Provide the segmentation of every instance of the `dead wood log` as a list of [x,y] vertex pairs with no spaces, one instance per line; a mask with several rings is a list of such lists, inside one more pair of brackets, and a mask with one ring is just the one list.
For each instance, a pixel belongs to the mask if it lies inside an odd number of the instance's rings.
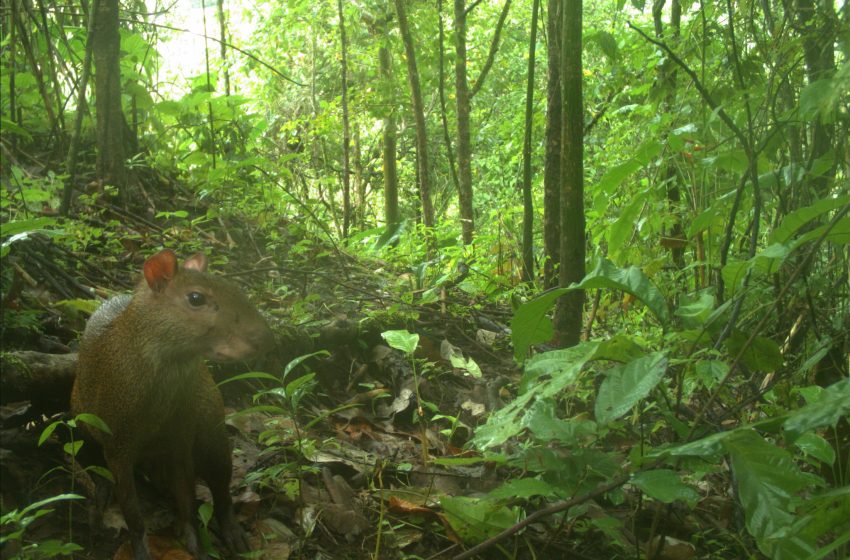
[[42,412],[54,412],[66,410],[74,377],[74,371],[77,359],[77,353],[61,354],[50,354],[32,351],[14,351],[0,354],[0,404],[28,400]]

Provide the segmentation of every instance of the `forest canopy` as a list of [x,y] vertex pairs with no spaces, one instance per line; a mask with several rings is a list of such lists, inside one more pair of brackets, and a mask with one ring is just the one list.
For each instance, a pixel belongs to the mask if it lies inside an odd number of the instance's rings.
[[[88,420],[65,416],[75,360],[54,364],[56,377],[12,376],[25,351],[71,353],[97,301],[134,285],[146,259],[166,246],[185,256],[207,250],[219,271],[239,278],[271,321],[279,342],[270,362],[217,374],[242,374],[224,388],[239,451],[250,465],[237,477],[239,518],[268,557],[328,553],[343,534],[347,557],[539,557],[575,554],[577,558],[847,558],[850,546],[850,5],[846,1],[522,0],[195,0],[184,2],[97,0],[8,0],[3,3],[0,54],[0,280],[3,350],[3,426],[46,444],[65,471],[32,480],[16,460],[48,453],[3,441],[3,496],[2,557],[96,556],[73,531],[79,490],[71,467],[80,448],[56,439]],[[314,487],[335,496],[317,532]],[[347,491],[333,487],[331,474],[346,478]],[[359,506],[337,497],[362,492]]]

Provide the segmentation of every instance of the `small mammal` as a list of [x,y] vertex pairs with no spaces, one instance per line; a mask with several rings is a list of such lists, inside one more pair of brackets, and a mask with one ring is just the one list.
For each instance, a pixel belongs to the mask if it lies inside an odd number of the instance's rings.
[[150,560],[144,522],[139,507],[134,477],[135,466],[148,461],[165,477],[176,502],[180,526],[188,551],[201,560],[208,558],[199,543],[194,507],[196,474],[206,481],[212,493],[221,536],[231,551],[247,551],[246,538],[234,518],[229,487],[231,476],[231,449],[225,428],[223,401],[204,360],[227,361],[243,359],[268,349],[273,343],[273,335],[263,317],[234,284],[206,273],[207,257],[199,252],[179,266],[174,252],[166,249],[149,258],[143,265],[144,278],[131,296],[118,296],[107,301],[90,317],[80,344],[76,376],[71,398],[71,413],[94,413],[111,429],[111,435],[92,428],[86,429],[86,435],[100,444],[116,485],[114,489],[130,533],[134,560]]

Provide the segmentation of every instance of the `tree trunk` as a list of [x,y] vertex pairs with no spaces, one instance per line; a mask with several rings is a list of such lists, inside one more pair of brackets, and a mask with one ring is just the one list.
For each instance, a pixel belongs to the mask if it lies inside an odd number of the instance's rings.
[[96,126],[98,151],[97,156],[97,174],[103,180],[118,186],[124,203],[127,203],[124,130],[126,126],[122,112],[121,99],[119,9],[119,0],[101,0],[98,4],[93,29],[92,46],[95,65],[95,88],[97,121]]
[[[834,52],[835,30],[834,22],[836,18],[833,3],[828,1],[818,2],[811,0],[797,0],[797,18],[802,42],[808,82],[812,83],[818,80],[831,77],[835,67],[835,56]],[[826,155],[833,147],[834,125],[823,123],[821,118],[816,118],[811,127],[811,145],[808,159],[809,165]],[[810,180],[816,197],[821,198],[827,195],[835,173],[834,162],[828,171]]]
[[[561,237],[560,242],[560,286],[565,287],[582,280],[585,274],[585,222],[583,201],[583,125],[582,72],[582,0],[564,0],[563,7],[562,52],[561,69],[563,104],[560,216]],[[555,340],[563,347],[573,346],[580,341],[584,295],[583,290],[576,290],[561,297],[558,302],[555,315]]]
[[533,208],[532,187],[531,152],[533,121],[533,101],[535,66],[535,57],[538,13],[540,0],[533,0],[532,17],[529,47],[529,52],[525,114],[525,131],[523,149],[523,182],[522,186],[523,200],[523,235],[522,244],[523,280],[530,283],[533,279],[534,264],[533,253]]
[[454,0],[454,18],[456,55],[455,64],[456,90],[457,146],[458,171],[459,187],[458,193],[463,244],[468,244],[472,243],[474,231],[474,221],[472,192],[470,117],[470,95],[466,69],[467,64],[466,47],[466,11],[465,0]]
[[219,24],[220,52],[221,62],[223,67],[223,71],[225,84],[225,93],[226,97],[230,97],[231,93],[230,86],[230,81],[229,66],[227,62],[227,44],[226,21],[224,7],[224,0],[217,0],[217,17]]
[[394,0],[399,21],[399,26],[405,48],[407,59],[408,79],[411,91],[411,99],[415,118],[419,190],[421,202],[423,224],[428,228],[434,228],[434,212],[431,200],[430,187],[430,169],[428,163],[428,153],[427,132],[424,111],[424,106],[421,93],[419,75],[417,67],[414,46],[408,23],[404,5],[406,0]]
[[449,131],[445,95],[445,37],[443,17],[443,4],[442,0],[438,0],[439,34],[439,96],[441,111],[441,118],[448,161],[449,161],[450,172],[455,190],[459,192],[459,180],[457,174],[457,169]]
[[[390,99],[386,99],[384,104],[387,108],[383,126],[383,168],[384,190],[384,215],[387,228],[391,229],[398,225],[400,218],[398,199],[398,180],[396,156],[396,127],[394,111],[394,104],[390,103]],[[387,88],[392,88],[392,69],[388,42],[389,38],[385,35],[383,44],[379,49],[379,61],[381,75]]]
[[[685,265],[684,255],[685,237],[681,216],[681,193],[679,187],[680,176],[673,161],[668,161],[663,171],[664,183],[666,187],[667,200],[669,209],[673,216],[673,221],[669,235],[671,239],[668,243],[674,265],[680,270],[684,269]],[[676,66],[672,60],[668,60],[659,68],[659,79],[667,90],[663,106],[665,112],[675,112],[676,102]],[[680,0],[671,0],[671,14],[668,37],[676,42],[680,35],[681,9]],[[661,42],[665,40],[662,17],[664,0],[656,0],[653,9],[654,26],[656,35]]]
[[343,229],[342,234],[343,238],[347,238],[349,233],[351,214],[350,171],[350,133],[347,84],[347,41],[344,21],[343,0],[338,0],[339,26],[341,46],[341,99],[343,122],[343,144],[342,148],[343,162],[342,178],[343,182]]
[[555,286],[558,282],[558,264],[560,260],[560,179],[562,116],[561,82],[560,77],[562,10],[562,0],[548,0],[547,17],[548,54],[547,67],[547,114],[545,135],[544,178],[544,250],[545,254],[544,273],[544,285],[547,289]]

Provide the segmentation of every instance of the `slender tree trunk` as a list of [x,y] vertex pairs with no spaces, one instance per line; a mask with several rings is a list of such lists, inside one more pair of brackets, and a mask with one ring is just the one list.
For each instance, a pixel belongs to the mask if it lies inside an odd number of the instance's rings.
[[[563,13],[561,77],[563,101],[562,154],[561,164],[562,184],[560,203],[561,229],[560,252],[560,284],[563,288],[583,279],[585,272],[585,222],[583,200],[583,128],[582,69],[582,0],[564,0]],[[580,341],[584,296],[583,290],[576,290],[561,297],[558,302],[555,315],[555,339],[563,347],[573,346]]]
[[465,0],[454,0],[454,19],[456,55],[455,64],[456,90],[457,146],[459,188],[458,193],[463,244],[468,244],[472,243],[474,231],[474,221],[472,183],[471,160],[470,107],[470,94],[467,75],[466,34],[466,9]]
[[41,67],[39,64],[35,53],[30,39],[28,30],[21,16],[20,7],[14,1],[15,7],[12,12],[12,15],[15,19],[14,23],[17,28],[19,41],[30,66],[30,70],[35,79],[39,94],[42,100],[51,130],[55,133],[60,131],[55,109],[51,100],[46,86]]
[[[676,167],[672,161],[668,161],[663,171],[664,183],[666,187],[668,206],[673,216],[673,221],[670,231],[668,244],[673,262],[678,269],[684,269],[685,265],[684,255],[685,237],[681,216],[681,194],[679,186],[680,177]],[[676,105],[676,67],[674,61],[668,60],[659,70],[659,78],[667,90],[664,105],[665,111],[674,112]],[[681,12],[680,0],[671,0],[671,15],[668,35],[674,42],[678,40],[680,34]],[[665,37],[662,16],[665,0],[656,0],[653,6],[653,17],[655,32],[659,40],[664,41]]]
[[128,200],[126,189],[125,146],[124,130],[126,126],[122,112],[121,97],[119,11],[119,0],[102,0],[97,4],[92,40],[93,56],[95,64],[95,88],[97,121],[96,125],[98,150],[97,159],[97,170],[99,177],[119,187],[124,203]]
[[86,92],[90,76],[93,45],[93,36],[94,22],[100,0],[92,0],[87,28],[87,39],[84,58],[77,91],[77,107],[71,139],[66,162],[66,170],[69,176],[64,185],[63,197],[59,213],[64,216],[69,215],[73,188],[76,181],[77,157],[84,113],[86,105]]
[[554,287],[558,282],[558,264],[560,260],[560,180],[562,109],[560,69],[561,54],[562,0],[548,0],[547,21],[548,50],[547,55],[547,114],[545,135],[544,178],[544,251],[546,256],[544,266],[544,284],[546,288]]
[[220,47],[220,54],[224,77],[225,85],[225,94],[228,98],[231,94],[230,83],[229,65],[227,61],[227,31],[226,20],[224,8],[224,0],[217,0],[217,18],[219,23]]
[[348,99],[347,66],[347,42],[344,19],[343,0],[338,0],[339,26],[341,46],[341,73],[342,91],[341,98],[343,122],[343,144],[342,148],[343,162],[342,178],[343,182],[343,238],[348,237],[351,217],[350,174],[350,133]]
[[438,0],[439,34],[439,97],[441,109],[441,118],[446,149],[447,157],[449,161],[450,172],[455,190],[459,192],[459,182],[454,154],[449,131],[446,105],[445,94],[445,35],[443,17],[443,0]]
[[411,99],[415,118],[419,189],[421,202],[423,224],[429,228],[434,228],[434,212],[431,200],[430,187],[430,169],[428,163],[428,152],[427,131],[424,113],[424,106],[421,93],[419,75],[417,67],[414,46],[408,23],[404,4],[406,0],[395,0],[396,11],[399,21],[399,25],[407,57],[408,79],[411,91]]
[[[394,110],[394,103],[389,102],[392,95],[388,95],[388,99],[385,100],[386,112],[383,125],[383,155],[384,209],[384,215],[387,228],[391,229],[398,225],[400,218],[398,196],[398,180],[396,154],[396,139],[397,135]],[[387,89],[391,89],[393,84],[392,77],[392,68],[388,43],[389,39],[386,33],[383,39],[384,43],[379,49],[379,56],[380,72]]]
[[366,191],[363,179],[362,150],[361,145],[360,131],[358,126],[355,126],[353,132],[353,143],[354,191],[356,194],[356,207],[354,211],[354,215],[356,219],[356,225],[362,226],[365,222],[366,202]]
[[525,114],[525,131],[523,149],[523,182],[522,186],[523,200],[523,235],[522,244],[523,280],[530,283],[533,279],[534,264],[533,253],[533,209],[531,155],[533,124],[533,101],[535,66],[535,57],[538,15],[540,0],[533,0],[532,16],[529,46],[529,52]]
[[[835,31],[834,23],[836,19],[833,3],[829,1],[797,0],[797,18],[802,41],[808,81],[810,83],[830,77],[835,69],[835,55],[834,51]],[[834,126],[823,122],[818,117],[811,125],[811,146],[808,159],[809,165],[826,154],[833,148]],[[811,180],[815,195],[820,198],[826,196],[835,174],[835,165],[833,164],[828,171]]]

